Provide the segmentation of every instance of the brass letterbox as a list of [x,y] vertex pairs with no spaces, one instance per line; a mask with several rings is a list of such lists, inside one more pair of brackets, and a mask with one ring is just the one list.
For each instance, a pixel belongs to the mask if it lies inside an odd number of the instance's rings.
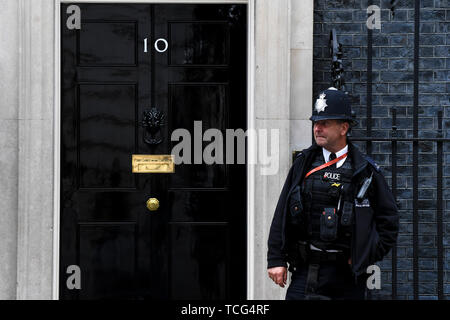
[[132,155],[132,173],[175,173],[174,155]]

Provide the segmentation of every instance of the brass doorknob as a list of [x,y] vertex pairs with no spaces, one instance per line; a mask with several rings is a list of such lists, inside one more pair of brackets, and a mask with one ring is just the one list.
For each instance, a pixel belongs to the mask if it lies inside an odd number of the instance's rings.
[[148,209],[148,210],[152,211],[156,211],[159,207],[159,200],[155,198],[152,198],[148,199],[146,204]]

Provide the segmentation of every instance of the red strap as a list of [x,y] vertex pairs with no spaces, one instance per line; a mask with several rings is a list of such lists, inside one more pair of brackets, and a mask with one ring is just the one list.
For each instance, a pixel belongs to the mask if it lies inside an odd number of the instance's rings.
[[348,153],[345,153],[339,157],[320,166],[313,169],[306,174],[305,179],[310,175],[314,173],[315,172],[332,165],[336,163],[341,160],[341,159],[346,158]]

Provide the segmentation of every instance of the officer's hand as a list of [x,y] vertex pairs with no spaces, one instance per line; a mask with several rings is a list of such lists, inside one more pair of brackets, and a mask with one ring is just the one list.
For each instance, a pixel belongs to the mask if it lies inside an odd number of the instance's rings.
[[287,268],[285,267],[275,267],[268,269],[268,274],[271,279],[278,285],[283,288],[286,284],[287,278]]

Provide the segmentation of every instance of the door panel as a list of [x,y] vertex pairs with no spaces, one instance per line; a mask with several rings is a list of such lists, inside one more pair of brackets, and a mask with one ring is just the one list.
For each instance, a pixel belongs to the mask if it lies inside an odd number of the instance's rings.
[[230,249],[228,245],[229,240],[229,228],[226,224],[210,225],[212,224],[195,225],[184,223],[175,223],[171,225],[171,241],[172,245],[171,249],[170,278],[171,298],[176,299],[200,299],[204,297],[211,299],[222,299],[227,297],[228,286],[227,280],[229,272]]
[[[220,130],[246,128],[246,5],[124,4],[86,4],[78,4],[81,10],[81,30],[68,30],[62,22],[62,89],[61,190],[61,243],[60,298],[65,299],[205,299],[246,298],[246,174],[245,165],[223,164],[183,164],[176,166],[174,174],[137,174],[131,172],[131,155],[136,154],[170,154],[174,144],[169,140],[174,129],[183,128],[194,134],[194,121],[202,121],[202,132],[212,127]],[[158,136],[163,142],[153,145],[144,142],[149,133],[142,124],[144,111],[155,107],[166,116]],[[81,290],[68,290],[66,268],[71,265],[79,265],[81,270]],[[164,38],[168,44],[167,52],[159,52],[154,49],[154,40]],[[160,201],[159,210],[151,212],[146,208],[146,200],[152,197]],[[61,14],[63,23],[67,18],[66,9],[69,4],[63,4]],[[148,50],[144,53],[144,39],[147,39]],[[201,142],[201,148],[210,142]]]
[[189,65],[206,66],[228,65],[229,57],[229,31],[227,22],[169,22],[169,38],[171,42],[170,66],[185,66]]
[[89,224],[85,223],[79,225],[80,269],[83,270],[83,285],[80,291],[80,298],[85,299],[89,299],[93,297],[111,298],[118,297],[126,297],[130,295],[130,284],[135,283],[136,265],[136,223],[102,224]]
[[92,20],[89,22],[84,22],[83,27],[80,31],[78,59],[78,66],[91,66],[110,65],[136,66],[137,62],[137,46],[139,42],[137,40],[137,27],[135,21],[125,22],[115,22],[113,21],[107,22]]
[[80,101],[79,114],[79,152],[80,160],[79,165],[80,188],[135,188],[135,177],[129,169],[130,162],[129,157],[136,148],[136,141],[135,122],[137,110],[137,89],[135,84],[85,84],[78,87],[79,92],[78,96]]
[[[194,131],[194,121],[202,121],[202,132],[212,128],[218,129],[225,133],[226,125],[226,115],[228,107],[227,98],[228,92],[226,83],[219,84],[213,83],[178,83],[174,84],[169,84],[169,113],[171,116],[171,132],[176,128],[183,128],[188,130],[191,134],[192,139],[196,138]],[[191,164],[182,164],[177,167],[177,174],[170,176],[170,183],[172,187],[182,188],[184,187],[207,188],[222,188],[226,186],[226,166],[222,164],[209,165],[205,164],[195,164],[195,143],[193,140],[191,151]],[[202,151],[210,142],[201,142]]]

